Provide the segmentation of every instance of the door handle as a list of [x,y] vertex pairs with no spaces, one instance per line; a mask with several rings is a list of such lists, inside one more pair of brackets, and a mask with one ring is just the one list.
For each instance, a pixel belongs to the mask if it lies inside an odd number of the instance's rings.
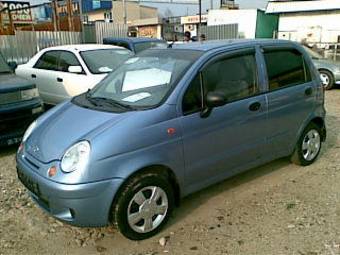
[[58,77],[57,80],[57,82],[63,82],[63,79]]
[[249,110],[252,111],[258,111],[261,107],[261,103],[259,102],[253,102],[255,103],[251,103],[249,106]]
[[305,95],[308,96],[312,95],[313,91],[311,87],[309,87],[305,89]]
[[31,74],[32,79],[33,78],[36,78],[37,77],[36,74]]

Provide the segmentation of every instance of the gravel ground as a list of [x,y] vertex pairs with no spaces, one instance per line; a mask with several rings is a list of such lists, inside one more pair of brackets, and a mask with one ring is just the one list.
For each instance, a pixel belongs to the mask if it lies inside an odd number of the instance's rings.
[[315,255],[320,254],[340,255],[340,90],[326,91],[326,97],[328,138],[323,147],[320,157],[313,165],[304,168],[293,165],[285,158],[252,170],[192,195],[183,201],[162,233],[151,239],[139,242],[128,241],[111,227],[95,229],[77,228],[66,225],[48,216],[32,203],[16,176],[14,156],[16,148],[0,149],[0,254],[151,254],[281,254]]

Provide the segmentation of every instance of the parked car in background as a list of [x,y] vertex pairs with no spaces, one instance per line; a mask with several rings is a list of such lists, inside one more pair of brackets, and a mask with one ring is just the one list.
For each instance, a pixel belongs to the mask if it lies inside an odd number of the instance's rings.
[[14,74],[12,69],[8,65],[0,52],[0,146],[10,145],[19,143],[28,125],[43,112],[43,107],[42,100],[40,99],[38,91],[35,84],[30,81],[20,78]]
[[156,47],[159,48],[167,48],[168,46],[167,42],[163,40],[152,38],[140,38],[136,37],[120,38],[109,37],[103,39],[103,43],[106,44],[120,46],[130,50],[136,54],[142,51],[147,49]]
[[16,70],[16,74],[21,77],[28,79],[37,84],[41,97],[45,104],[50,104],[54,105],[79,94],[83,93],[92,88],[110,72],[119,66],[123,62],[133,54],[131,52],[121,47],[107,45],[85,44],[83,45],[69,45],[47,48],[36,54],[28,63],[18,66]]
[[141,52],[137,57],[131,57],[92,90],[60,105],[49,111],[30,126],[16,158],[19,178],[28,189],[34,200],[51,215],[65,222],[80,226],[104,226],[112,220],[124,236],[134,240],[147,238],[159,232],[169,218],[172,210],[182,197],[241,172],[281,157],[291,156],[292,162],[303,166],[312,164],[318,157],[322,144],[326,137],[324,99],[324,91],[317,72],[310,58],[300,45],[288,41],[270,40],[234,40],[174,45],[172,49],[152,49]]
[[324,85],[324,88],[328,90],[333,88],[335,84],[340,84],[340,62],[336,62],[332,60],[324,58],[322,55],[305,46],[305,48],[308,53],[311,57],[313,61],[314,64],[319,71],[320,75],[320,77]]

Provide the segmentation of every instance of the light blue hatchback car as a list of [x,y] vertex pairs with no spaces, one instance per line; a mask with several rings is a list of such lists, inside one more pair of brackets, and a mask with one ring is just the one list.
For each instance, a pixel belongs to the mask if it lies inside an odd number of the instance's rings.
[[17,163],[18,177],[27,188],[34,201],[56,218],[77,226],[102,226],[113,222],[124,236],[134,240],[145,239],[159,232],[169,218],[171,212],[182,197],[241,172],[281,157],[291,156],[292,162],[307,166],[316,160],[326,135],[323,85],[311,59],[300,45],[286,41],[264,40],[235,40],[174,45],[171,49],[151,49],[129,59],[92,90],[57,106],[42,116],[28,128],[17,153]]

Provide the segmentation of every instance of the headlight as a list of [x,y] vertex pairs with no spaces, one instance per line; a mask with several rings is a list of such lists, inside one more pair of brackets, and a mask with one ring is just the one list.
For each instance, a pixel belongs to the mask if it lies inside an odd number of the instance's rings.
[[64,172],[68,173],[72,172],[76,170],[81,171],[83,171],[87,165],[89,159],[90,151],[91,150],[90,145],[88,141],[82,141],[80,142],[75,144],[68,149],[65,153],[62,159],[61,164],[61,170]]
[[31,134],[36,127],[37,123],[37,121],[34,121],[34,122],[29,125],[31,126],[29,126],[24,134],[23,139],[22,137],[22,142],[25,142]]
[[37,88],[33,88],[33,89],[22,90],[21,93],[21,99],[24,100],[30,100],[34,98],[39,97],[39,93]]

